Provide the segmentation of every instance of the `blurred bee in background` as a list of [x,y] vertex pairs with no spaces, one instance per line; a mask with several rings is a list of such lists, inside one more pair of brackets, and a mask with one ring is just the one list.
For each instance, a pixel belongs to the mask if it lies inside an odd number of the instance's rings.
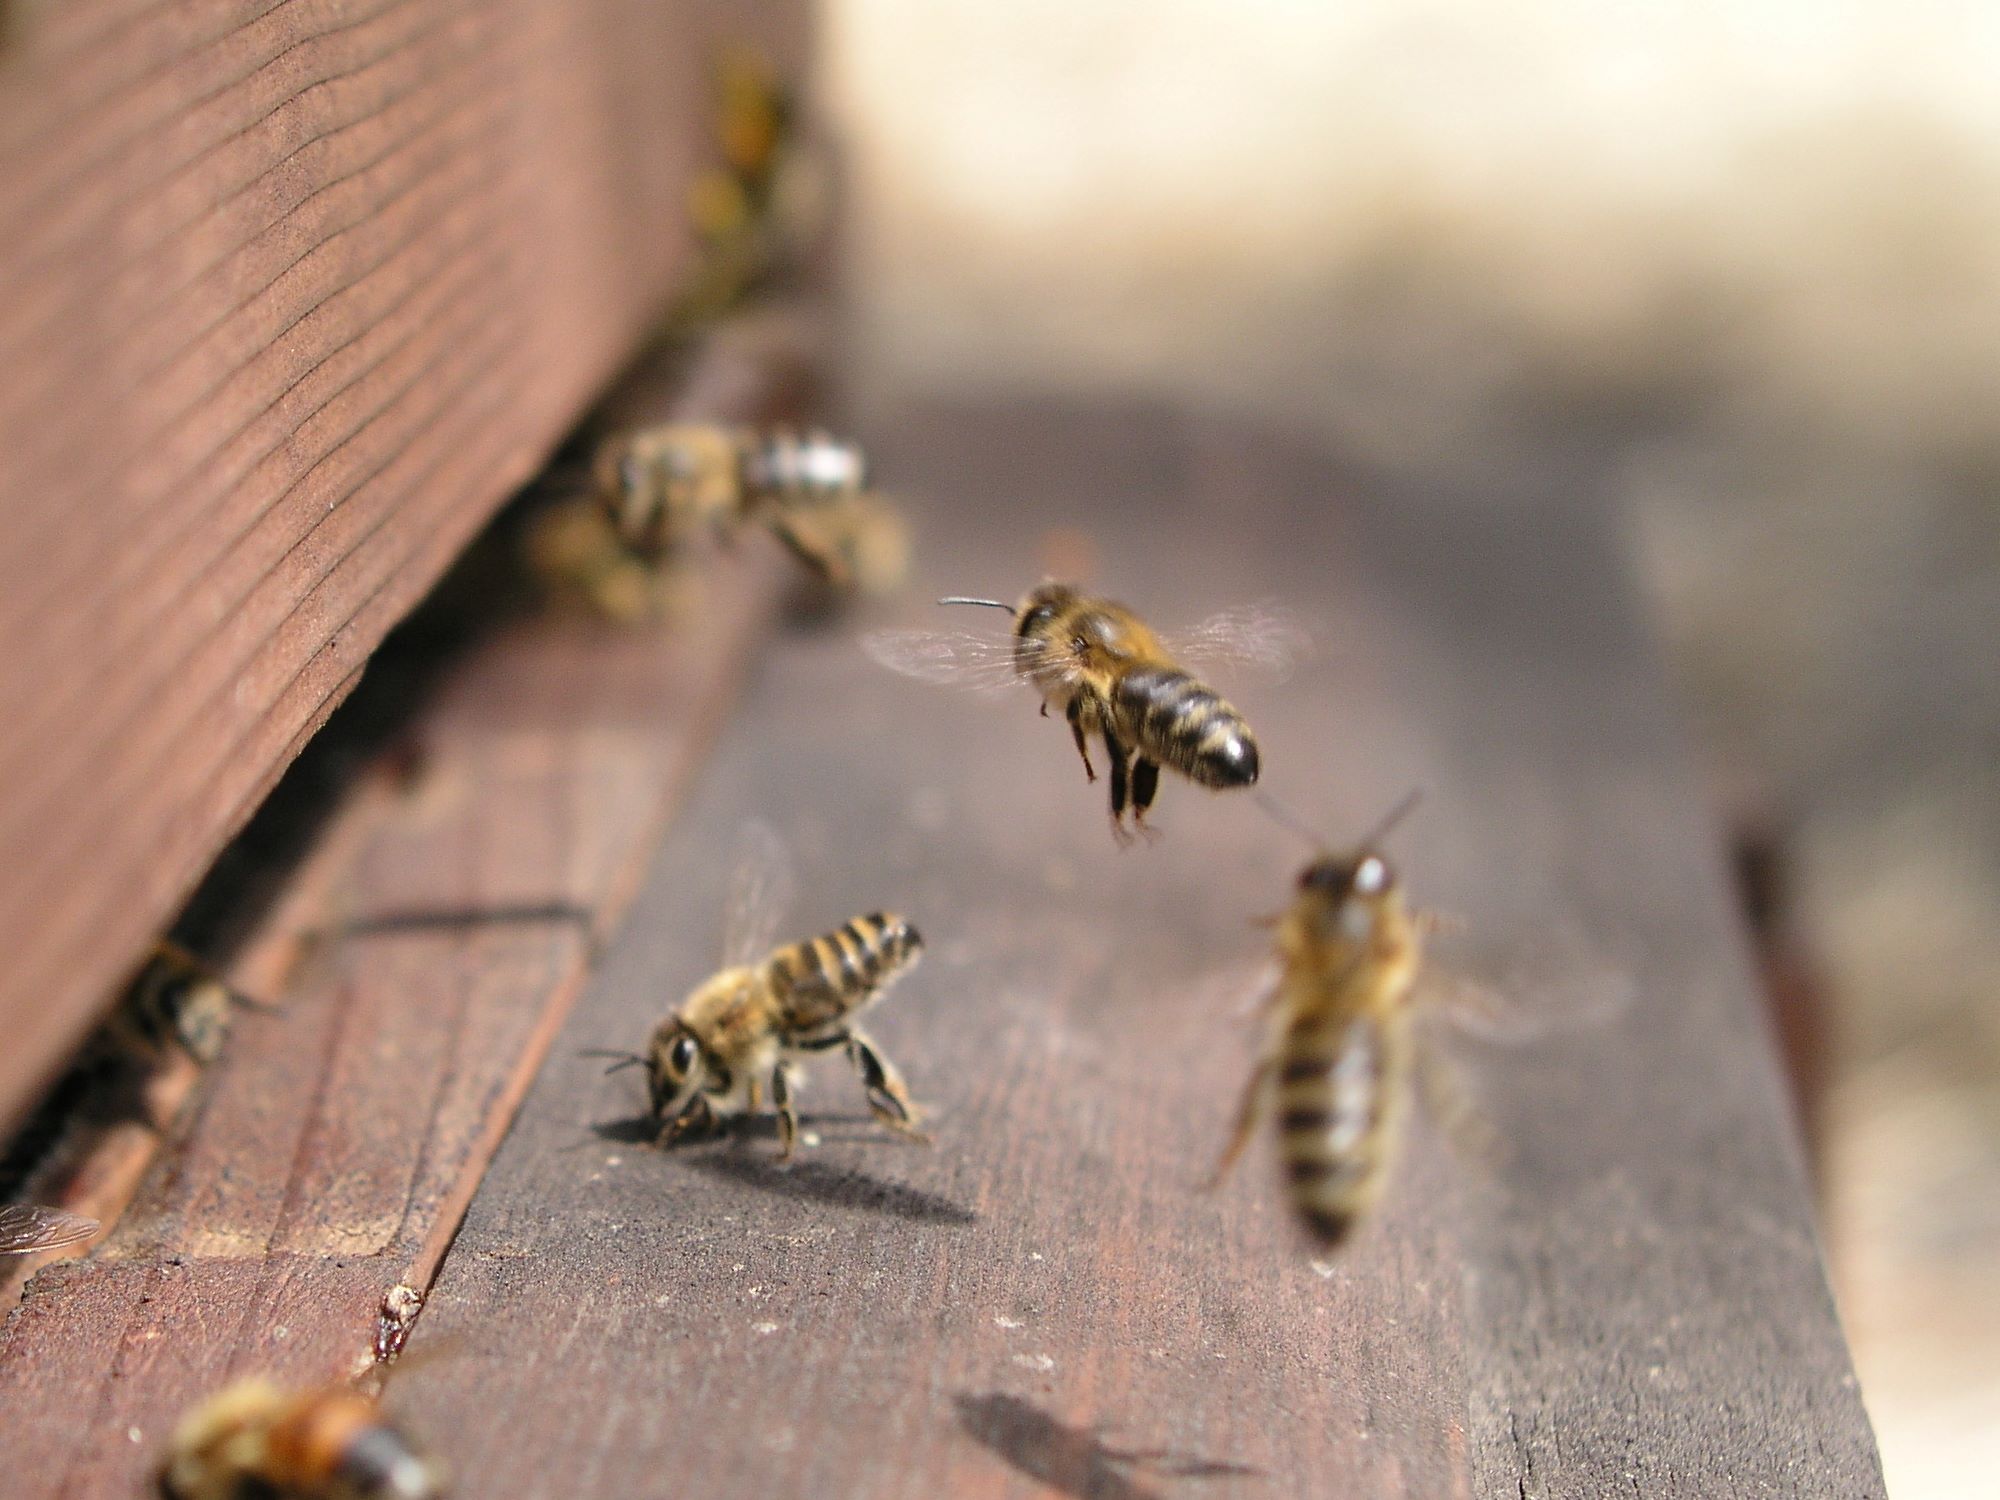
[[1300,874],[1291,906],[1275,920],[1278,973],[1265,1006],[1271,1026],[1265,1047],[1243,1095],[1231,1137],[1211,1183],[1220,1184],[1274,1104],[1278,1114],[1278,1149],[1298,1220],[1319,1246],[1330,1249],[1342,1244],[1380,1196],[1407,1118],[1419,1060],[1411,1013],[1423,937],[1433,919],[1409,909],[1397,874],[1378,849],[1380,842],[1417,802],[1413,793],[1351,851],[1319,854]]
[[96,1220],[57,1209],[36,1205],[0,1204],[0,1257],[31,1255],[80,1243],[95,1234],[101,1226]]
[[991,599],[952,597],[938,602],[1008,611],[1015,621],[1011,641],[973,633],[921,630],[881,630],[864,637],[864,646],[880,664],[923,681],[988,689],[1021,678],[1040,692],[1044,717],[1054,707],[1067,718],[1089,782],[1097,780],[1089,740],[1101,738],[1106,755],[1113,833],[1122,842],[1129,838],[1124,820],[1129,805],[1133,826],[1144,832],[1163,766],[1205,788],[1225,789],[1255,785],[1261,770],[1259,746],[1244,716],[1182,663],[1237,663],[1282,676],[1306,643],[1305,632],[1284,612],[1268,606],[1225,611],[1179,636],[1160,636],[1124,604],[1085,593],[1073,585],[1051,582],[1032,590],[1014,605]]
[[233,989],[210,966],[179,944],[159,939],[108,1024],[114,1043],[126,1050],[154,1057],[175,1046],[205,1067],[220,1057],[236,1007],[268,1010],[272,1008]]
[[902,916],[880,912],[852,919],[827,935],[771,950],[772,939],[789,901],[791,874],[783,846],[769,827],[754,823],[745,829],[725,925],[725,967],[697,988],[656,1028],[643,1054],[627,1054],[613,1067],[642,1066],[647,1070],[652,1114],[661,1124],[661,1144],[669,1144],[688,1133],[711,1129],[727,1114],[761,1111],[764,1083],[769,1083],[783,1157],[792,1154],[798,1134],[796,1062],[807,1055],[842,1048],[860,1076],[871,1111],[881,1123],[920,1142],[919,1111],[897,1069],[855,1022],[922,956],[922,938]]
[[236,1383],[197,1406],[179,1423],[157,1478],[164,1500],[432,1500],[445,1492],[441,1467],[419,1454],[406,1436],[383,1417],[375,1400],[348,1387],[334,1386],[307,1392],[286,1392],[266,1379],[253,1377]]
[[799,255],[827,217],[824,174],[800,141],[798,98],[767,57],[747,48],[724,53],[715,68],[717,164],[699,175],[689,189],[687,211],[701,252],[696,270],[668,312],[664,331],[678,337],[733,310],[780,275]]
[[822,433],[678,422],[614,435],[601,445],[592,466],[593,498],[547,511],[530,534],[530,559],[543,579],[560,581],[614,618],[634,620],[665,612],[672,600],[673,562],[704,537],[728,541],[750,525],[764,526],[836,594],[892,592],[903,581],[909,558],[908,530],[896,509],[869,489],[865,458],[858,446]]

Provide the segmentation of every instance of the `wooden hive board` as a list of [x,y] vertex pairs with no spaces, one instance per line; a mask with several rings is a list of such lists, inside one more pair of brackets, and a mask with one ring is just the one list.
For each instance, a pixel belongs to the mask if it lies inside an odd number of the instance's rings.
[[[875,445],[882,472],[937,503],[921,516],[924,591],[1012,594],[1040,575],[1043,555],[1102,557],[1101,582],[1167,621],[1273,593],[1319,614],[1326,651],[1288,685],[1237,692],[1266,746],[1267,786],[1338,840],[1420,785],[1428,799],[1391,845],[1417,898],[1463,918],[1462,971],[1526,1007],[1497,1041],[1453,1047],[1501,1144],[1472,1160],[1420,1127],[1377,1224],[1344,1256],[1315,1264],[1295,1239],[1263,1151],[1217,1196],[1195,1190],[1221,1141],[1254,1038],[1229,1012],[1249,990],[1265,942],[1248,920],[1281,904],[1304,851],[1242,799],[1163,788],[1158,845],[1117,851],[1060,723],[1036,718],[1025,688],[985,704],[884,675],[844,632],[786,639],[771,657],[474,1198],[411,1346],[443,1357],[391,1382],[390,1402],[445,1455],[468,1494],[1162,1495],[1170,1492],[1379,1496],[1880,1495],[1880,1472],[1821,1266],[1800,1152],[1724,874],[1614,527],[1580,471],[1523,477],[1518,493],[1415,493],[1342,471],[1321,452],[1170,409],[1098,409],[1054,402],[895,412]],[[666,1007],[714,967],[730,853],[749,815],[770,820],[793,844],[805,896],[786,933],[801,936],[880,905],[905,911],[927,935],[929,956],[870,1026],[935,1112],[932,1150],[883,1136],[838,1059],[816,1066],[804,1104],[817,1142],[780,1168],[765,1134],[659,1153],[646,1143],[641,1080],[580,1053],[638,1044]]]
[[15,875],[1,890],[0,1131],[12,1126],[227,840],[355,681],[373,649],[506,497],[535,471],[620,364],[692,260],[684,197],[713,150],[711,69],[725,44],[749,42],[796,61],[804,9],[786,0],[724,5],[717,0],[284,0],[75,0],[15,9],[0,54],[0,399],[0,705],[0,859]]
[[[344,789],[299,865],[243,946],[237,982],[283,1001],[277,1014],[246,1014],[148,1173],[158,1134],[128,1124],[110,1131],[67,1180],[37,1182],[37,1197],[120,1220],[93,1257],[42,1269],[0,1332],[0,1452],[53,1495],[124,1498],[137,1492],[179,1414],[232,1377],[256,1370],[305,1384],[345,1378],[372,1363],[386,1294],[429,1284],[470,1196],[596,952],[631,898],[663,825],[723,718],[753,644],[769,624],[789,562],[759,539],[714,563],[706,608],[669,631],[627,630],[557,617],[510,618],[400,687],[386,669],[361,688],[352,710],[398,723],[394,738]],[[795,409],[801,366],[774,366],[785,344],[770,324],[716,348],[679,392],[673,414],[730,420]]]

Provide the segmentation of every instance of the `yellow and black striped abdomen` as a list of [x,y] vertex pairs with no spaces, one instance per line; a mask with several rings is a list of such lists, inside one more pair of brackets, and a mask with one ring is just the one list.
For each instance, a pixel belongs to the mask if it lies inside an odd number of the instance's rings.
[[909,969],[922,952],[922,936],[901,916],[878,912],[851,920],[829,934],[779,950],[770,961],[769,976],[782,1018],[781,1029],[787,1041],[811,1040],[870,1003],[890,980]]
[[1407,1038],[1402,1023],[1369,1014],[1315,1014],[1299,1016],[1285,1032],[1276,1095],[1282,1163],[1296,1210],[1308,1230],[1325,1246],[1338,1245],[1375,1200],[1386,1172],[1407,1086]]
[[1259,775],[1259,753],[1253,734],[1243,716],[1205,684],[1175,667],[1140,666],[1121,674],[1113,688],[1113,701],[1122,729],[1144,757],[1175,770],[1199,784],[1212,788],[1252,785]]
[[851,496],[867,486],[866,461],[857,445],[835,439],[824,433],[797,434],[784,429],[759,432],[745,444],[741,460],[742,482],[746,494],[785,507],[825,504]]

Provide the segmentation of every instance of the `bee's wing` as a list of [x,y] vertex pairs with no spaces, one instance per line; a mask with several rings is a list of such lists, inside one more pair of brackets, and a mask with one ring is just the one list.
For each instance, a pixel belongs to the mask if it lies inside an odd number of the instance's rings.
[[1505,1047],[1537,1044],[1574,1031],[1614,1024],[1636,1004],[1637,995],[1630,965],[1622,961],[1615,947],[1591,935],[1579,922],[1561,916],[1544,919],[1532,932],[1511,932],[1503,938],[1464,929],[1433,916],[1439,935],[1431,941],[1420,987],[1428,1002],[1427,1011],[1452,1032],[1486,1044]]
[[100,1228],[96,1220],[56,1209],[33,1205],[0,1205],[0,1255],[28,1254],[73,1244],[88,1238]]
[[781,836],[768,824],[754,819],[745,824],[738,837],[736,860],[724,919],[723,964],[725,968],[746,965],[766,957],[774,945],[777,931],[791,904],[796,884],[790,858]]
[[1019,680],[1013,638],[960,630],[909,629],[878,629],[863,634],[862,647],[875,662],[903,675],[930,683],[988,692],[1001,690]]
[[1309,654],[1313,644],[1313,633],[1295,612],[1270,600],[1218,612],[1186,630],[1170,634],[1162,640],[1171,655],[1185,665],[1246,669],[1276,680],[1286,679],[1297,662]]

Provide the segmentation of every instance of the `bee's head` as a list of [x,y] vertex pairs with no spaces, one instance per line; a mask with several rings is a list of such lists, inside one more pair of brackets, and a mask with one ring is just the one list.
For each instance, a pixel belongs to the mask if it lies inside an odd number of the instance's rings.
[[1024,596],[1015,609],[1017,636],[1025,640],[1041,636],[1078,598],[1078,591],[1071,585],[1055,582],[1045,582]]
[[1311,901],[1316,922],[1325,938],[1363,944],[1373,937],[1383,916],[1401,902],[1401,887],[1395,871],[1381,855],[1369,848],[1354,852],[1318,858],[1302,872],[1297,883],[1302,896]]
[[668,1018],[652,1036],[646,1059],[651,1103],[655,1118],[673,1121],[686,1111],[708,1080],[710,1068],[707,1050],[693,1031],[677,1018]]

